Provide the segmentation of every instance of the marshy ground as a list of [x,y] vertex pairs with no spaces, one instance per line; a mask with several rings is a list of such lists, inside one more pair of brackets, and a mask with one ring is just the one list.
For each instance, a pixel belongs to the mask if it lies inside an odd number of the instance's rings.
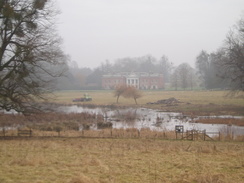
[[[78,131],[80,123],[92,123],[96,117],[86,114],[58,114],[49,113],[49,114],[25,117],[17,115],[0,115],[1,127],[7,126],[16,127],[19,125],[25,125],[33,129],[33,137],[17,137],[17,130],[8,130],[5,135],[11,138],[2,137],[0,141],[0,183],[10,183],[14,182],[23,183],[111,183],[129,183],[144,182],[157,183],[161,182],[190,183],[192,182],[197,183],[213,182],[220,183],[240,183],[244,182],[244,149],[243,136],[238,138],[238,141],[228,138],[222,138],[221,141],[197,141],[175,140],[175,132],[158,132],[147,130],[142,131],[138,139],[138,130],[134,129],[123,130],[121,129],[114,130],[111,136],[111,130],[109,129],[98,131],[87,130],[83,132]],[[115,103],[115,99],[112,91],[92,91],[88,93],[93,97],[93,101],[85,103],[87,105],[115,105],[119,107],[125,106],[142,107],[148,107],[166,111],[182,112],[191,115],[244,115],[244,99],[241,95],[234,98],[229,98],[225,97],[226,93],[222,91],[184,91],[174,92],[166,91],[162,92],[158,91],[147,91],[142,98],[138,100],[139,105],[135,105],[133,100],[124,99],[120,99],[119,105]],[[82,91],[67,91],[56,93],[57,98],[56,103],[68,105],[72,105],[72,98],[76,98],[83,95]],[[176,105],[151,105],[146,103],[168,98],[173,97],[183,102]],[[234,120],[241,126],[244,124],[242,120]],[[224,123],[230,123],[227,119]],[[223,122],[215,120],[216,123]],[[79,103],[79,105],[84,105],[84,103]]]

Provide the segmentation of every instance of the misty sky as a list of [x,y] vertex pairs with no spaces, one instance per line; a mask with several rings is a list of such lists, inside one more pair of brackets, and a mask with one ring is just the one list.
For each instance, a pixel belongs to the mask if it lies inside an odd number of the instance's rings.
[[59,16],[58,27],[59,34],[63,39],[63,43],[64,51],[70,55],[72,61],[76,61],[80,67],[87,67],[94,68],[100,65],[100,63],[109,60],[112,64],[117,58],[134,57],[141,57],[149,54],[158,59],[164,55],[168,57],[170,62],[173,62],[175,66],[180,64],[186,62],[194,66],[196,56],[203,50],[210,52],[216,51],[222,44],[229,30],[240,18],[243,13],[244,7],[244,0],[57,0],[58,6],[61,12]]

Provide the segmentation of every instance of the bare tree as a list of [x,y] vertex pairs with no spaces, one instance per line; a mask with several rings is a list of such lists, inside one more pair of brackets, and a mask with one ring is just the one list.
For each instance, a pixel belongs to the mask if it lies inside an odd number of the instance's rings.
[[222,71],[221,75],[219,76],[225,79],[229,79],[231,84],[230,83],[230,88],[234,91],[244,91],[244,17],[242,17],[242,18],[227,35],[224,46],[218,51],[216,55],[218,56],[218,61],[216,62]]
[[66,58],[60,48],[61,41],[56,32],[54,19],[58,12],[53,10],[54,6],[51,1],[43,0],[1,0],[0,3],[0,108],[7,110],[13,109],[19,112],[26,112],[35,109],[36,105],[33,105],[36,99],[46,99],[46,94],[52,91],[52,82],[55,77],[61,76],[66,68]]
[[171,86],[175,88],[176,92],[177,91],[179,86],[180,80],[179,75],[178,68],[175,68],[171,76],[170,82],[171,80]]
[[190,68],[188,76],[188,80],[191,90],[193,90],[193,86],[197,85],[196,84],[196,77],[195,72],[193,68]]
[[155,72],[155,68],[156,58],[154,58],[154,57],[150,55],[148,55],[141,57],[137,58],[138,64],[139,66],[138,71],[143,72]]
[[198,71],[198,73],[200,76],[200,78],[203,82],[203,84],[205,88],[209,88],[210,74],[210,56],[206,51],[202,50],[200,54],[197,56],[196,61],[196,67]]
[[122,97],[129,98],[133,98],[136,104],[137,104],[137,99],[141,97],[142,97],[142,95],[141,91],[136,88],[133,86],[127,86],[126,90],[125,91],[122,95],[124,96]]
[[171,81],[170,80],[170,74],[173,68],[173,64],[169,62],[168,57],[164,55],[163,55],[159,61],[159,63],[157,67],[159,69],[159,73],[162,73],[164,77],[164,81],[167,82]]
[[105,63],[101,63],[100,67],[103,72],[107,74],[112,73],[113,72],[112,65],[109,60],[106,60]]
[[171,76],[171,85],[176,89],[174,90],[178,90],[179,87],[183,88],[185,90],[187,88],[191,87],[192,90],[194,83],[195,85],[194,74],[194,70],[190,65],[186,63],[183,63],[178,66],[178,67],[174,69],[174,71]]
[[118,104],[119,97],[123,95],[123,92],[124,94],[127,89],[127,86],[125,85],[120,85],[116,86],[116,87],[114,91],[114,97],[117,97],[117,100],[116,100]]
[[189,87],[192,87],[193,83],[191,82],[193,82],[192,77],[194,76],[192,76],[194,72],[193,73],[193,68],[187,63],[183,63],[178,66],[178,70],[180,81],[181,86],[184,90]]

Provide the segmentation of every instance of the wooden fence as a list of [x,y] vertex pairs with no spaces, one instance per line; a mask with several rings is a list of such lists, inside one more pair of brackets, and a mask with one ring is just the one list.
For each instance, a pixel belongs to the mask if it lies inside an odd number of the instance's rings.
[[206,130],[196,130],[194,129],[190,130],[186,130],[186,132],[184,132],[184,127],[181,125],[176,125],[175,127],[176,139],[180,139],[195,140],[204,140],[202,141],[209,140],[215,140],[210,136],[215,135],[213,136],[218,136],[218,140],[220,140],[220,132],[206,132]]
[[32,135],[32,131],[30,128],[29,130],[23,129],[22,130],[20,129],[19,128],[17,134],[18,132],[18,136],[27,136],[31,137]]

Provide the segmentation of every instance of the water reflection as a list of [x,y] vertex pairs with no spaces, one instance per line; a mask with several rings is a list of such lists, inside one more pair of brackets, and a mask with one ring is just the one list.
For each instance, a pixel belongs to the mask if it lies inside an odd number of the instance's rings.
[[[101,108],[90,108],[79,106],[74,105],[70,106],[60,107],[59,110],[66,113],[80,113],[85,112],[103,116],[105,121],[113,123],[113,128],[124,128],[122,129],[131,128],[138,128],[136,129],[148,128],[152,130],[167,130],[171,131],[175,129],[175,125],[183,125],[185,130],[193,130],[191,129],[200,130],[205,130],[208,132],[213,132],[226,131],[226,129],[233,131],[237,135],[244,135],[244,127],[236,126],[235,125],[229,126],[222,124],[210,124],[196,123],[196,121],[199,117],[196,118],[182,115],[182,113],[164,112],[156,110],[144,108],[129,108],[123,109]],[[226,116],[219,116],[223,118]],[[230,117],[229,115],[225,117]]]

